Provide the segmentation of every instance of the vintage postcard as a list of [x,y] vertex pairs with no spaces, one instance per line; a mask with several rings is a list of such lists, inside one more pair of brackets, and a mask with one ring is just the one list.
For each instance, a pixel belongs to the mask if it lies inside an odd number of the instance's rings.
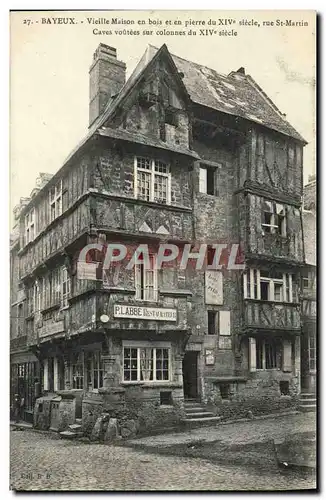
[[315,165],[316,19],[315,11],[185,11],[10,11],[11,234],[10,355],[10,489],[20,491],[255,491],[316,490],[317,347],[316,324],[316,169]]

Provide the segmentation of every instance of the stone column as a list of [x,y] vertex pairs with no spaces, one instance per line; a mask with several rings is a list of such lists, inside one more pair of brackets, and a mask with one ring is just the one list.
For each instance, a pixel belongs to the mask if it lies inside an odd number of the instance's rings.
[[114,370],[116,361],[116,357],[112,355],[102,355],[102,358],[104,370],[103,384],[103,388],[108,389],[112,387],[116,387],[118,385],[117,374]]
[[71,389],[70,378],[69,364],[69,360],[66,356],[64,359],[64,382],[65,390],[69,390]]
[[175,373],[177,381],[180,385],[183,385],[183,361],[184,355],[176,355],[175,358]]
[[125,390],[120,384],[120,368],[117,362],[116,356],[108,354],[104,354],[102,357],[104,368],[103,387],[99,388],[99,392],[103,397],[105,411],[109,411],[113,409],[122,408],[124,405],[124,398]]

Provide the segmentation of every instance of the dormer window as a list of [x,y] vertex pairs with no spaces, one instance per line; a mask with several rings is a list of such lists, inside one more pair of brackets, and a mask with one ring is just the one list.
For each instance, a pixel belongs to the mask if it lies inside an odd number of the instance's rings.
[[35,236],[35,209],[33,208],[25,217],[25,242],[26,244],[34,240]]
[[135,198],[162,203],[169,204],[171,197],[171,177],[169,165],[164,162],[157,160],[141,157],[135,157]]
[[50,219],[50,223],[60,215],[62,214],[62,181],[59,181],[56,185],[51,188],[49,192],[49,203]]

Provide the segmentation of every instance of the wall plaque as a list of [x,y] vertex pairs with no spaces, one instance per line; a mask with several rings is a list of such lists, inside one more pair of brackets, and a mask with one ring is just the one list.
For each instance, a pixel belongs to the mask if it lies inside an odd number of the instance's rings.
[[215,360],[214,351],[210,349],[206,349],[205,352],[205,361],[206,365],[213,365],[215,364]]
[[230,337],[219,337],[219,348],[222,349],[232,349],[232,341]]
[[205,303],[211,305],[223,305],[223,277],[222,272],[214,270],[212,271],[205,271]]

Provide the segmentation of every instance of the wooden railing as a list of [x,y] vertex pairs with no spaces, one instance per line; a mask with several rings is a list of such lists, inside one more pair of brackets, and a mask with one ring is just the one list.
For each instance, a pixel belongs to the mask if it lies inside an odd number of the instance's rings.
[[300,305],[296,303],[290,303],[270,302],[258,300],[246,299],[245,302],[245,326],[250,327],[266,329],[300,329]]

